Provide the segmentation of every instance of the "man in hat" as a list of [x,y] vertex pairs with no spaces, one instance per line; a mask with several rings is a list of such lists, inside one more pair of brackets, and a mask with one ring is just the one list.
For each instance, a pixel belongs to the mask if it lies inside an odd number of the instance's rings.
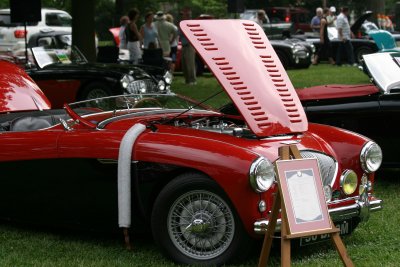
[[158,33],[159,42],[160,46],[163,51],[163,56],[165,57],[169,57],[171,49],[171,43],[176,39],[177,35],[177,28],[171,23],[167,21],[166,21],[164,13],[161,10],[156,13],[154,25]]
[[329,15],[327,16],[326,17],[328,27],[336,27],[336,8],[333,6],[332,5],[329,9]]

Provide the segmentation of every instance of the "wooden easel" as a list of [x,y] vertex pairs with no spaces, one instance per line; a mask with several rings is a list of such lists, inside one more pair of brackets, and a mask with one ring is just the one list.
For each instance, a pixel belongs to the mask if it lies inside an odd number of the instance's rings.
[[[285,205],[282,205],[283,201],[280,183],[278,184],[279,189],[275,195],[274,201],[266,235],[265,234],[263,245],[260,256],[258,267],[267,266],[273,238],[280,209],[281,209],[281,267],[291,266],[291,239],[296,238],[324,234],[331,234],[331,238],[340,256],[344,266],[349,267],[355,266],[349,257],[348,257],[346,249],[339,235],[340,229],[336,228],[330,218],[332,228],[327,230],[320,230],[299,234],[291,235],[289,229],[286,208],[285,210]],[[291,145],[287,146],[283,146],[279,148],[280,160],[300,159],[302,158],[296,145]]]

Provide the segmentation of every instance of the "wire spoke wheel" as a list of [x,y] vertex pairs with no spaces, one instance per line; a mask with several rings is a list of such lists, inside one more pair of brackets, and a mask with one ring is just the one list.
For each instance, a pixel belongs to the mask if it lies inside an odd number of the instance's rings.
[[93,88],[93,89],[89,91],[86,98],[89,99],[93,99],[107,97],[110,95],[107,92],[100,88]]
[[167,224],[169,235],[172,242],[180,252],[189,257],[201,260],[205,260],[214,258],[222,254],[229,246],[234,238],[235,228],[234,216],[229,206],[222,198],[215,194],[204,190],[197,190],[188,192],[177,199],[173,204],[169,210]]

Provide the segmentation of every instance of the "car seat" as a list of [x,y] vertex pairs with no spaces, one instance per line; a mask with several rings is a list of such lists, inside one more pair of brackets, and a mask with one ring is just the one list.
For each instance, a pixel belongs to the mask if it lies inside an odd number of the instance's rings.
[[10,131],[15,131],[19,132],[24,131],[30,131],[47,128],[52,126],[52,123],[44,118],[28,116],[24,117],[20,117],[11,121],[10,127]]

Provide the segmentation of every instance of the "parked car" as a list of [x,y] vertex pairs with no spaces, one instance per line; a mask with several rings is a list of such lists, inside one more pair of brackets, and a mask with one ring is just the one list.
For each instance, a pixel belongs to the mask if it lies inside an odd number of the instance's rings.
[[[368,20],[375,14],[371,11],[365,11],[360,17],[352,26],[351,29],[357,38],[367,38],[371,39],[370,32],[382,30],[373,22]],[[400,42],[400,33],[397,31],[389,31],[396,41],[396,42]]]
[[352,26],[352,30],[357,37],[370,39],[374,41],[378,48],[379,52],[400,52],[400,48],[397,47],[397,43],[400,42],[400,34],[395,32],[390,32],[385,30],[379,29],[375,23],[368,21],[368,19],[374,14],[370,11],[363,14],[361,18],[366,20],[359,19],[361,26],[356,23]]
[[311,64],[313,56],[316,50],[314,44],[296,39],[292,38],[287,38],[282,40],[271,40],[271,43],[281,62],[285,69],[293,69],[308,68]]
[[71,26],[72,18],[67,12],[60,10],[48,8],[42,8],[41,15],[42,20],[38,22],[29,22],[27,26],[26,32],[23,24],[19,23],[11,23],[10,9],[0,9],[0,53],[10,53],[14,50],[25,49],[25,35],[27,35],[27,41],[34,34],[42,31],[67,31],[71,32],[72,30]]
[[[45,46],[48,48],[59,48],[63,49],[72,45],[72,37],[71,33],[62,31],[46,31],[37,33],[31,36],[29,40],[28,47],[33,48],[31,47]],[[150,62],[142,61],[141,64],[135,64],[135,66],[140,68],[144,70],[154,77],[158,81],[156,82],[163,81],[160,83],[165,83],[166,90],[169,90],[170,85],[172,82],[172,76],[168,69],[164,66],[155,64],[145,64],[148,63],[157,63],[155,62]],[[118,52],[119,50],[117,46],[97,46],[97,57],[96,62],[101,63],[113,63],[130,64],[128,60],[118,60]],[[20,51],[20,56],[23,52],[24,51]],[[109,65],[110,67],[113,65]]]
[[280,22],[292,23],[291,30],[293,33],[301,31],[304,32],[308,32],[312,31],[310,24],[312,17],[312,15],[308,9],[297,7],[276,7],[272,6],[266,8],[266,12],[270,20],[275,23]]
[[357,85],[329,85],[319,86],[297,90],[297,92],[310,121],[318,123],[328,124],[357,132],[375,140],[382,148],[385,154],[383,163],[383,167],[400,167],[400,159],[398,155],[398,147],[399,139],[396,131],[393,130],[393,125],[397,124],[400,117],[400,53],[378,53],[374,54],[364,55],[364,60],[365,70],[370,76],[375,84]]
[[[24,70],[31,76],[43,91],[54,107],[58,108],[62,107],[64,103],[127,93],[128,94],[141,92],[142,93],[170,93],[171,74],[167,71],[149,66],[138,66],[127,64],[116,64],[90,63],[79,50],[76,46],[71,46],[64,49],[42,47],[36,47],[32,48],[32,55],[34,64]],[[156,72],[163,71],[163,77],[157,77],[151,74],[153,68]]]
[[[239,110],[241,116],[231,116],[215,110],[202,109],[204,103],[195,105],[176,95],[144,94],[123,95],[89,100],[65,105],[65,114],[49,108],[49,103],[34,82],[20,69],[6,62],[0,62],[1,125],[0,152],[1,177],[0,182],[0,217],[4,218],[45,224],[82,226],[85,221],[92,229],[103,225],[115,229],[117,224],[127,232],[128,227],[143,232],[143,227],[150,227],[156,242],[168,257],[181,264],[220,265],[246,255],[254,238],[262,238],[267,228],[274,194],[278,188],[275,178],[274,162],[279,159],[278,147],[296,143],[302,157],[318,159],[326,202],[331,218],[344,234],[352,232],[359,222],[368,218],[369,212],[381,210],[381,200],[373,195],[374,172],[379,168],[381,156],[379,146],[370,139],[343,129],[308,122],[299,100],[284,69],[260,26],[241,20],[191,20],[180,22],[181,29],[211,69],[223,88]],[[236,42],[229,41],[232,35],[236,36]]]

